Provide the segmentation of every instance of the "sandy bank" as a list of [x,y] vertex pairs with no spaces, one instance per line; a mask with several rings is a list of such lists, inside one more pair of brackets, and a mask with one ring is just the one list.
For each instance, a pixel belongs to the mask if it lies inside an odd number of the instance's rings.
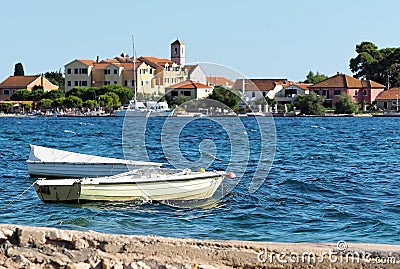
[[87,232],[61,230],[51,228],[33,227],[9,225],[0,225],[0,268],[122,268],[126,269],[133,268],[329,268],[400,268],[400,246],[396,245],[361,244],[339,244],[339,250],[337,244],[303,243],[279,243],[232,241],[218,241],[168,238],[153,236],[136,236],[105,234],[91,231]]

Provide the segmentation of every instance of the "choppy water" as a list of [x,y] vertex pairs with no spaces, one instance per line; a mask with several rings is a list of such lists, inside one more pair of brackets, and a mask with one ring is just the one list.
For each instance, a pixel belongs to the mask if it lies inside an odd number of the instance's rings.
[[[82,205],[45,204],[40,201],[32,187],[20,197],[16,197],[34,182],[29,178],[25,162],[29,154],[29,143],[84,153],[123,158],[124,154],[122,135],[123,131],[123,118],[0,118],[0,190],[2,194],[0,201],[0,223],[7,223],[54,227],[66,229],[93,230],[111,233],[154,235],[181,237],[267,241],[323,241],[336,242],[340,240],[356,242],[387,243],[400,244],[400,192],[399,188],[400,172],[400,118],[275,118],[277,140],[276,152],[271,170],[262,186],[253,194],[244,187],[248,185],[260,157],[259,134],[253,119],[242,119],[251,140],[249,163],[240,184],[221,200],[205,208],[181,208],[167,205],[135,202],[129,203],[94,203]],[[230,146],[229,134],[207,119],[201,119],[190,122],[180,133],[179,142],[183,156],[192,162],[201,159],[201,141],[207,138],[214,143],[216,148],[211,165],[211,169],[226,169],[231,151],[241,152]],[[146,151],[152,161],[165,161],[165,150],[161,146],[163,138],[159,131],[164,121],[158,119],[149,119],[145,133]],[[139,150],[127,151],[127,155],[140,159]],[[124,142],[135,141],[135,137],[126,137]],[[236,119],[226,118],[225,124]],[[246,159],[247,152],[238,157]],[[241,143],[235,142],[233,147]],[[20,198],[9,205],[16,198]]]

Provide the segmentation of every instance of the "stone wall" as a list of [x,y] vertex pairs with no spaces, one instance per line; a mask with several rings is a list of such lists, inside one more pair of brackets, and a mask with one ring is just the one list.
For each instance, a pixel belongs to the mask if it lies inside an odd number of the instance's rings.
[[77,268],[88,269],[119,268],[123,269],[138,268],[261,268],[400,268],[400,246],[363,244],[348,244],[342,241],[342,245],[332,244],[304,243],[274,243],[235,241],[219,241],[167,238],[154,236],[135,236],[107,234],[90,231],[86,232],[37,227],[6,225],[0,225],[0,268]]

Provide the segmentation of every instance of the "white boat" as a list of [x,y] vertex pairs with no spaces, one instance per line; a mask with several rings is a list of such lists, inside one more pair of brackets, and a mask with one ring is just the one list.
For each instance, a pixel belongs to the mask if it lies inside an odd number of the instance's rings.
[[97,177],[114,175],[129,171],[133,169],[148,167],[158,167],[162,166],[162,163],[136,161],[90,155],[77,153],[34,145],[30,145],[30,153],[29,158],[26,162],[28,167],[28,171],[31,177],[61,178],[72,177],[78,178],[85,177]]
[[121,109],[114,111],[114,116],[117,117],[123,117],[127,116],[132,117],[147,117],[149,113],[148,109],[144,104],[143,102],[139,102],[135,100],[131,100],[127,109]]
[[205,172],[193,172],[188,169],[178,171],[170,169],[139,169],[125,173],[108,177],[52,180],[44,179],[37,180],[34,184],[35,189],[40,199],[45,202],[80,203],[95,201],[119,201],[148,200],[152,201],[205,199],[211,197],[220,185],[226,173],[221,171]]
[[169,108],[167,103],[165,102],[146,101],[145,103],[134,100],[131,100],[127,108],[125,109],[120,109],[115,111],[114,114],[115,117],[167,117],[172,115],[174,111]]
[[[137,100],[137,87],[136,83],[137,81],[136,76],[136,72],[134,72],[134,84],[133,82],[134,90],[134,99],[130,101],[128,107],[125,109],[119,109],[114,112],[114,117],[158,117],[156,116],[162,117],[166,117],[172,115],[173,111],[168,108],[168,104],[165,102],[156,102],[150,101],[146,102],[146,106],[144,103]],[[133,51],[133,60],[134,70],[136,71],[136,53],[134,43],[134,39],[132,35]]]

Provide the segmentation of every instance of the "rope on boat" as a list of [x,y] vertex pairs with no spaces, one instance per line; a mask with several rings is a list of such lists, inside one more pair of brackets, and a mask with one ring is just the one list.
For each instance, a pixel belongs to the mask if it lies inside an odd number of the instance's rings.
[[32,184],[21,193],[15,196],[15,198],[8,203],[2,207],[0,208],[0,212],[1,211],[9,206],[16,201],[23,195],[31,188],[34,186],[35,182],[32,183]]

